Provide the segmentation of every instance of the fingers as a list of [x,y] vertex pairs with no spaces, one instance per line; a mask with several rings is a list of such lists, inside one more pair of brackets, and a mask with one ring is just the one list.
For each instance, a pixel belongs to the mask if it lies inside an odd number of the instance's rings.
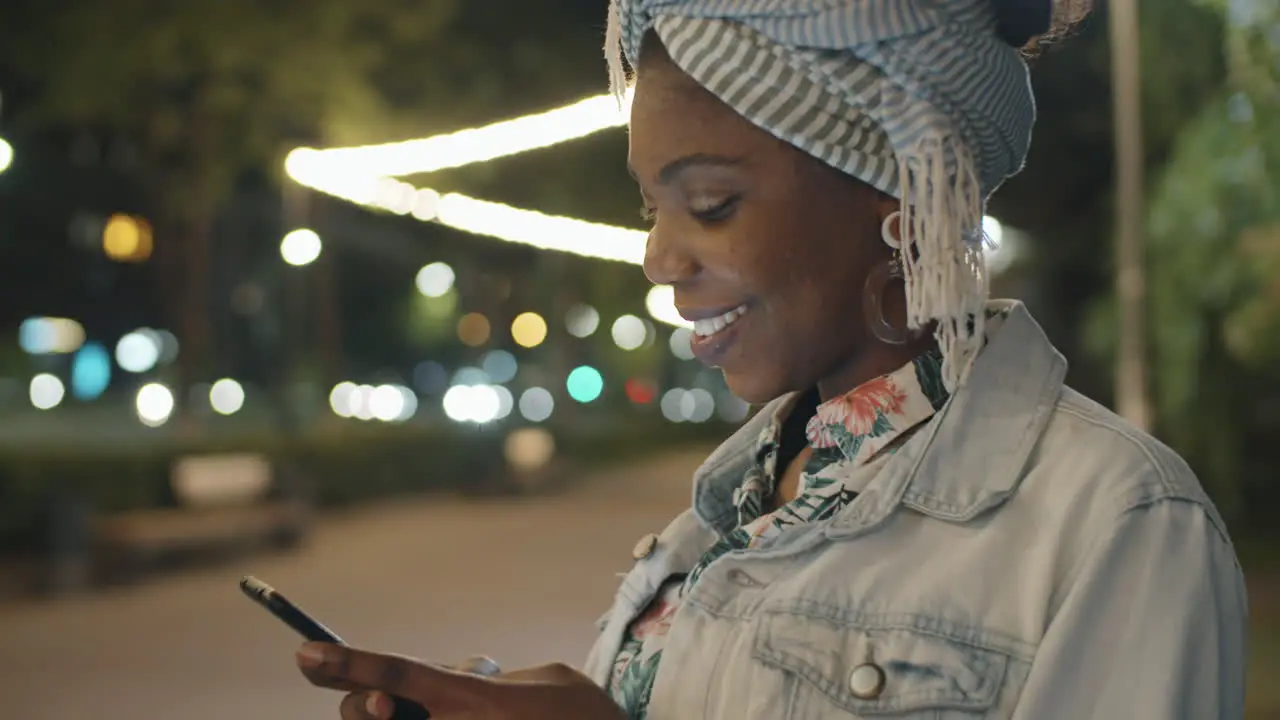
[[340,691],[353,692],[367,690],[368,688],[334,677],[320,666],[322,655],[316,654],[322,651],[315,649],[308,644],[299,650],[296,659],[299,668],[308,681],[315,686]]
[[314,684],[329,688],[366,690],[376,689],[388,694],[400,696],[427,706],[445,706],[463,704],[478,693],[487,679],[476,675],[448,670],[418,662],[404,657],[375,653],[322,643],[306,643],[298,652],[297,661],[304,674]]
[[373,691],[371,692],[354,692],[345,696],[340,705],[340,717],[344,720],[389,720],[393,717],[394,705],[388,696],[383,693]]

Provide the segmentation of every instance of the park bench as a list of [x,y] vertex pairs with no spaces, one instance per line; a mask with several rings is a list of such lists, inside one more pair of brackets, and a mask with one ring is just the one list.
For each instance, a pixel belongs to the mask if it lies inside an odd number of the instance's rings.
[[105,515],[93,519],[94,575],[108,582],[130,581],[167,564],[215,561],[258,549],[294,547],[305,535],[311,518],[310,504],[299,494],[282,487],[267,459],[249,453],[184,457],[174,463],[170,478],[177,506]]

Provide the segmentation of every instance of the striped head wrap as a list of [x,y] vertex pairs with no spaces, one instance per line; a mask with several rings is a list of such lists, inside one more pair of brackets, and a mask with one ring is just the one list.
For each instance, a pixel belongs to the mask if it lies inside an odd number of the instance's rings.
[[982,254],[982,218],[987,197],[1007,178],[1022,169],[1036,113],[1027,66],[1020,52],[997,34],[996,0],[611,0],[605,48],[613,91],[621,98],[627,83],[623,60],[635,67],[644,35],[652,28],[677,66],[746,119],[797,148],[901,201],[901,229],[911,244],[902,251],[909,327],[918,329],[933,321],[944,358],[944,376],[952,391],[962,383],[982,342],[987,283]]

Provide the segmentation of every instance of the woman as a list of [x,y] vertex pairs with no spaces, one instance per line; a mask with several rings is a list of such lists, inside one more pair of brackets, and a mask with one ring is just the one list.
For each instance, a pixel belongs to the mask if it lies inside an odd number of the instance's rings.
[[489,678],[356,651],[307,645],[298,659],[313,682],[352,690],[341,709],[345,718],[389,717],[386,691],[417,699],[439,718],[1054,718],[1201,719],[1242,717],[1245,604],[1242,577],[1221,520],[1184,462],[1169,449],[1063,385],[1066,364],[1020,303],[987,301],[980,242],[984,201],[1024,160],[1035,110],[1020,46],[1051,29],[1051,3],[990,0],[613,0],[608,47],[615,91],[626,83],[618,47],[636,70],[629,159],[653,224],[644,270],[654,282],[673,285],[680,312],[695,323],[695,352],[720,369],[737,396],[766,406],[709,458],[695,476],[694,506],[640,546],[582,674],[560,665]]

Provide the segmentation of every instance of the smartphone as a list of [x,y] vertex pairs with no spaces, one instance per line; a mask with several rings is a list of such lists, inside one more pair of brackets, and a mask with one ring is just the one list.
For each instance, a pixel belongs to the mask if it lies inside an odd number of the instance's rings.
[[[322,642],[345,646],[346,644],[340,637],[291,602],[272,587],[252,576],[244,576],[240,582],[240,587],[244,594],[294,630],[306,640],[314,642]],[[421,705],[405,699],[393,696],[394,709],[393,720],[426,720],[431,716]]]

